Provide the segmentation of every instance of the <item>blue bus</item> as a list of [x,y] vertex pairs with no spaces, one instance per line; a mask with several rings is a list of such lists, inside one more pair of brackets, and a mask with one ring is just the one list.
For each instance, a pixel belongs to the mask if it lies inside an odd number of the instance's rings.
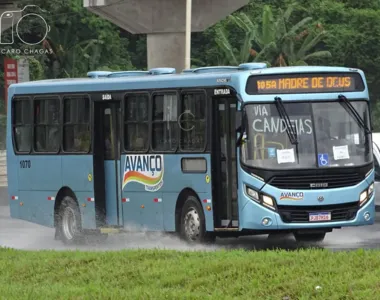
[[360,69],[315,66],[268,68],[262,63],[247,63],[236,66],[220,66],[191,69],[178,73],[173,68],[157,68],[146,71],[109,72],[99,71],[89,72],[87,78],[47,80],[14,84],[9,87],[7,130],[7,166],[11,217],[55,228],[55,237],[67,244],[79,243],[94,234],[104,239],[111,233],[139,230],[171,232],[191,243],[210,243],[217,237],[284,233],[293,235],[298,242],[320,242],[331,230],[349,226],[373,225],[375,216],[374,191],[374,171],[369,96],[365,75]]

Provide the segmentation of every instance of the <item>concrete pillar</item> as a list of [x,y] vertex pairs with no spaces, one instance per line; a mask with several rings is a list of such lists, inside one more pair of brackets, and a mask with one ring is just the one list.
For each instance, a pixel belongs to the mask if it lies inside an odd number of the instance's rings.
[[180,33],[157,33],[147,34],[147,48],[148,68],[166,67],[170,67],[174,68],[179,72],[185,68],[185,32]]
[[[125,30],[135,34],[147,34],[147,44],[148,68],[161,67],[173,67],[177,69],[177,72],[181,72],[185,66],[185,40],[186,8],[186,0],[83,0],[84,7],[96,14],[112,22]],[[217,22],[243,6],[248,4],[250,0],[193,0],[192,9],[192,32],[198,32],[203,31]]]

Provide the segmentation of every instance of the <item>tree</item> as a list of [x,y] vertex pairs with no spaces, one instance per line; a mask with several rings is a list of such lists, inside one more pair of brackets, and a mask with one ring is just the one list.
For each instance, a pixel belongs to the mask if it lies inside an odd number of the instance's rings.
[[[308,63],[314,59],[323,59],[332,57],[330,51],[324,50],[319,51],[311,52],[326,36],[326,32],[323,28],[321,24],[318,23],[316,26],[316,30],[312,28],[307,29],[300,33],[300,34],[288,39],[284,46],[284,52],[286,56],[286,61],[288,62],[283,65],[295,66],[308,65]],[[304,39],[302,44],[298,44],[298,49],[295,48],[297,47],[296,43]]]
[[[306,65],[309,60],[317,57],[320,58],[331,57],[330,51],[318,51],[310,53],[325,36],[326,32],[323,29],[317,32],[309,27],[309,29],[303,29],[312,21],[312,17],[306,17],[299,21],[294,25],[290,23],[290,18],[295,8],[299,4],[293,3],[284,11],[279,9],[275,18],[273,15],[272,8],[266,4],[263,8],[263,12],[261,20],[261,25],[257,25],[245,12],[240,12],[229,17],[229,20],[242,30],[245,34],[243,41],[240,45],[240,50],[237,50],[229,41],[226,32],[222,26],[217,26],[215,40],[224,55],[224,58],[227,63],[236,65],[243,62],[254,61],[265,61],[270,65],[280,66],[293,65]],[[323,27],[318,26],[319,30]]]
[[[318,0],[309,1],[305,0],[299,0],[300,4],[307,3],[309,6],[311,15],[319,20],[326,27],[327,34],[324,40],[324,47],[332,53],[332,57],[324,62],[328,65],[337,66],[342,66],[362,69],[365,73],[369,89],[371,101],[374,127],[376,131],[380,131],[380,105],[377,103],[380,98],[380,53],[378,50],[380,47],[380,6],[379,2],[366,0],[360,2],[351,0],[338,1]],[[321,63],[317,59],[316,63]]]

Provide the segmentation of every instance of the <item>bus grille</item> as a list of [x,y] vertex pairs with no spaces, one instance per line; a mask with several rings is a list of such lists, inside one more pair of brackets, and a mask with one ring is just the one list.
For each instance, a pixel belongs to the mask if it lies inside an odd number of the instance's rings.
[[318,175],[313,175],[279,176],[275,176],[267,183],[275,187],[283,189],[321,189],[338,188],[351,186],[355,185],[359,183],[364,179],[357,173],[352,173],[348,174],[340,174]]
[[[350,202],[352,203],[347,203],[335,205],[315,206],[289,206],[283,205],[277,206],[278,212],[281,218],[284,223],[309,223],[309,218],[309,213],[322,212],[331,212],[331,221],[344,221],[351,220],[355,218],[359,207],[358,202]],[[310,222],[311,223],[317,223],[315,222]]]

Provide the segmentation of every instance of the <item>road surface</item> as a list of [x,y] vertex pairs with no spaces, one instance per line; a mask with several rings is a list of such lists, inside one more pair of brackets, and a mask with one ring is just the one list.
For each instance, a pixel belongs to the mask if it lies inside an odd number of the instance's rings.
[[[95,250],[117,250],[129,248],[161,248],[181,250],[201,250],[234,249],[260,250],[280,248],[290,250],[300,248],[295,242],[291,235],[276,241],[268,241],[266,236],[247,237],[224,239],[218,239],[215,245],[209,247],[203,246],[192,247],[185,244],[174,237],[156,233],[152,234],[139,233],[116,235],[110,236],[105,243],[82,246],[76,248],[63,246],[61,242],[54,240],[54,230],[21,220],[14,220],[9,217],[9,209],[6,194],[6,190],[0,188],[0,246],[20,249],[33,250],[47,249],[62,250],[72,249]],[[380,213],[378,213],[377,224],[368,227],[346,228],[328,233],[324,242],[319,247],[329,249],[334,251],[343,250],[349,250],[361,248],[380,248]]]

